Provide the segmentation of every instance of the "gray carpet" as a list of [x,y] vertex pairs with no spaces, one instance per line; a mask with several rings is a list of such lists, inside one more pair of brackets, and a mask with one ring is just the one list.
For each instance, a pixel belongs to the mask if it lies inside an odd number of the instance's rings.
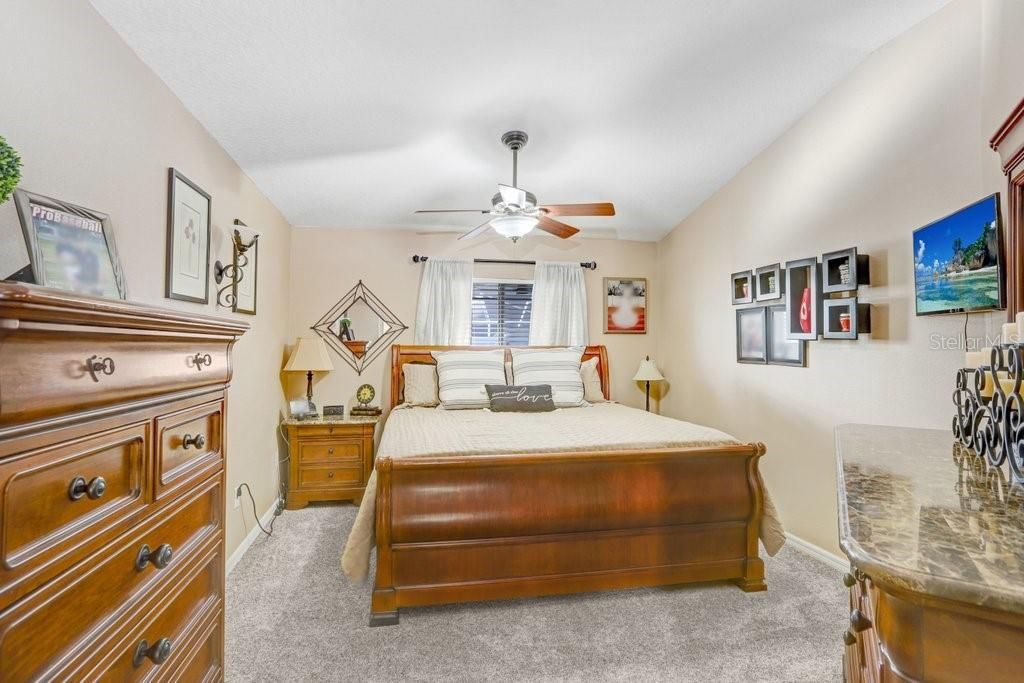
[[277,519],[273,538],[260,537],[227,579],[226,672],[228,681],[395,681],[399,680],[578,681],[617,680],[650,681],[841,681],[841,634],[848,623],[846,599],[838,571],[788,547],[767,561],[768,592],[747,594],[726,583],[403,610],[399,626],[368,629],[370,583],[351,587],[340,573],[339,556],[356,508],[349,505],[323,505],[285,513]]

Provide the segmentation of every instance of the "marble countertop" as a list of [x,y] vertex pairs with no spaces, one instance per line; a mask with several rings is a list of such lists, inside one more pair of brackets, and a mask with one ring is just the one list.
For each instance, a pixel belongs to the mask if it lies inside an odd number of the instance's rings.
[[359,424],[376,423],[382,419],[382,416],[351,416],[347,414],[343,417],[339,416],[319,416],[314,418],[298,419],[288,418],[284,420],[283,424],[287,426],[300,425],[322,425],[327,426],[353,424]]
[[1024,489],[1009,485],[1009,467],[993,468],[982,458],[955,442],[951,431],[862,425],[842,425],[836,429],[840,545],[855,565],[877,583],[985,607],[1024,614]]

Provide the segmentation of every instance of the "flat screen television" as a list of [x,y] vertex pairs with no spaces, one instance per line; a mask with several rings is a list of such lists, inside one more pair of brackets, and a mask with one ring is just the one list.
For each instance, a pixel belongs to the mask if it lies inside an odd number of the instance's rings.
[[1005,307],[1000,197],[996,193],[913,232],[916,315],[946,314],[1001,309]]

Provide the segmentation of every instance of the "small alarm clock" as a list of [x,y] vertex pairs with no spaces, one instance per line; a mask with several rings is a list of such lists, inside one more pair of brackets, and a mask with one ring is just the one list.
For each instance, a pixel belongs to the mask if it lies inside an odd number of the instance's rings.
[[368,408],[370,403],[372,402],[375,397],[375,390],[371,384],[363,384],[356,390],[356,398],[361,405],[362,408]]

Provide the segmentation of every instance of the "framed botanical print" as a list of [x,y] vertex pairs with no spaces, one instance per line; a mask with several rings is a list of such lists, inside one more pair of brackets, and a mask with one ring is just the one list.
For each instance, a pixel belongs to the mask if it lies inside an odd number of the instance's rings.
[[605,296],[604,315],[604,333],[646,334],[648,322],[647,315],[647,280],[643,278],[603,278]]
[[256,299],[258,279],[258,241],[254,241],[249,248],[242,253],[235,246],[233,260],[236,271],[239,275],[234,284],[234,301],[233,310],[236,312],[256,315]]
[[33,279],[36,284],[100,297],[126,299],[128,294],[122,267],[118,257],[111,221],[107,214],[16,188],[13,195],[26,243]]
[[752,307],[736,309],[736,355],[738,363],[746,363],[765,364],[767,360],[767,340],[766,307]]
[[166,298],[207,304],[209,283],[209,258],[212,203],[211,196],[172,167],[169,174],[167,243],[166,250]]
[[784,305],[767,307],[767,363],[771,364],[804,367],[806,362],[805,354],[807,341],[789,338],[788,314]]

